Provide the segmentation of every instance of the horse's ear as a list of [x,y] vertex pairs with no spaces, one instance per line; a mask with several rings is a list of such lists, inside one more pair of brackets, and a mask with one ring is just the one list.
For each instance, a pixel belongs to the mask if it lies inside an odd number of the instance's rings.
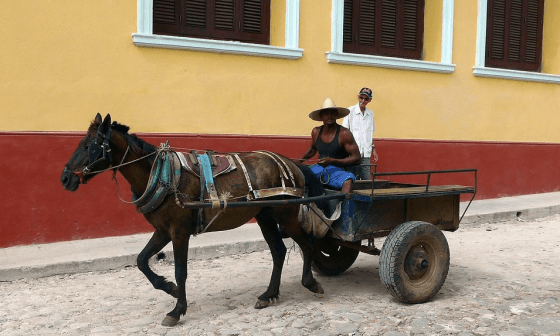
[[99,129],[102,133],[106,133],[109,128],[111,124],[111,118],[110,114],[107,114],[101,125],[100,124]]
[[100,113],[97,113],[96,118],[95,116],[95,121],[93,121],[97,124],[101,124],[102,122],[102,117]]

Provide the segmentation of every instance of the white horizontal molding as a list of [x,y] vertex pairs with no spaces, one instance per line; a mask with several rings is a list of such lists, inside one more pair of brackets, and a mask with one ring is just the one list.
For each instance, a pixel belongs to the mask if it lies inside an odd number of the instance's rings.
[[473,67],[473,73],[475,76],[514,80],[536,82],[547,83],[560,84],[560,75],[533,72],[513,70],[495,68],[483,67]]
[[303,49],[295,48],[289,48],[238,42],[236,41],[224,41],[172,36],[136,33],[132,35],[134,45],[142,47],[150,47],[176,49],[182,49],[198,51],[234,54],[290,59],[298,59],[302,57],[303,53]]
[[367,66],[398,69],[406,70],[430,72],[443,73],[452,73],[455,69],[455,64],[448,64],[400,58],[379,56],[347,53],[331,52],[327,52],[327,62],[332,63],[347,64],[352,65]]

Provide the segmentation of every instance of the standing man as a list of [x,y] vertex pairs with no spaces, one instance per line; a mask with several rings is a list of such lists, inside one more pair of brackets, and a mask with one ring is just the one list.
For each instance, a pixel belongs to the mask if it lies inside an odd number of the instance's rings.
[[360,90],[358,97],[358,102],[356,105],[349,107],[350,113],[342,120],[342,125],[351,131],[355,139],[360,151],[362,165],[353,167],[353,172],[357,179],[366,180],[371,179],[371,167],[363,164],[370,164],[378,161],[378,156],[373,143],[374,121],[374,116],[372,111],[366,107],[372,99],[373,95],[371,89],[365,87]]
[[360,152],[352,134],[347,128],[343,127],[337,123],[337,119],[345,117],[349,113],[348,109],[336,106],[330,98],[327,98],[321,108],[310,113],[309,116],[312,120],[318,121],[322,121],[324,125],[313,128],[311,135],[312,137],[311,145],[299,161],[302,162],[313,157],[318,151],[319,155],[318,164],[310,166],[310,169],[323,183],[347,193],[352,192],[353,188],[354,175],[346,170],[347,167],[359,164],[360,160]]

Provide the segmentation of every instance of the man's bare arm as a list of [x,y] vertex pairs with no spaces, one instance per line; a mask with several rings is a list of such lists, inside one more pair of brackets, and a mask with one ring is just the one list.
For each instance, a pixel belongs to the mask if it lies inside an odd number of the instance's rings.
[[298,161],[302,163],[308,159],[312,158],[317,152],[316,145],[316,141],[318,134],[318,128],[314,128],[312,131],[311,135],[312,139],[310,146],[307,150]]

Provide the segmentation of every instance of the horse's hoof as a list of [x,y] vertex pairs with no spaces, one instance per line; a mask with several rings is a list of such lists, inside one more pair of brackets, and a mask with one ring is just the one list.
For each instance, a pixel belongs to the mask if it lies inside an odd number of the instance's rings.
[[256,309],[261,309],[265,308],[269,306],[269,301],[267,300],[262,300],[258,299],[254,307]]
[[322,286],[319,282],[315,283],[317,284],[317,288],[315,292],[315,293],[320,294],[324,294],[324,290]]
[[162,325],[168,327],[172,327],[176,325],[178,323],[179,319],[171,316],[167,315],[163,321],[162,320]]

